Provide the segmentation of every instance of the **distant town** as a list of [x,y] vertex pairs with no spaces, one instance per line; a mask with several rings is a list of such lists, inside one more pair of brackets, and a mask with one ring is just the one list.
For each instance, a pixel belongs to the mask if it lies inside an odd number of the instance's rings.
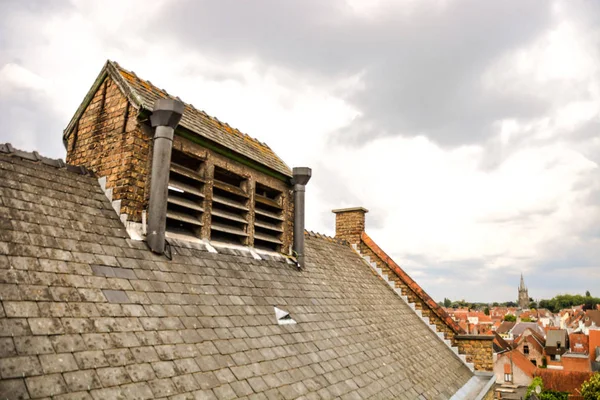
[[560,294],[549,300],[534,301],[530,296],[522,275],[516,302],[495,303],[468,303],[463,300],[453,301],[447,298],[439,303],[455,322],[469,334],[494,335],[494,371],[498,384],[507,384],[506,388],[530,385],[541,369],[561,371],[558,375],[563,391],[573,393],[578,389],[577,383],[567,388],[568,382],[578,382],[593,372],[600,371],[600,298],[595,297],[588,291],[583,295]]

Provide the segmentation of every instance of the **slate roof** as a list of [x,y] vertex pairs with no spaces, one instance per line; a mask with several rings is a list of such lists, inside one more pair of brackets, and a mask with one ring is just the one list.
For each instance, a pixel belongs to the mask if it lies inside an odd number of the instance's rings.
[[364,230],[361,234],[361,239],[364,244],[388,266],[390,270],[396,274],[432,311],[436,315],[451,329],[458,334],[463,334],[467,331],[461,327],[457,322],[453,320],[451,316],[420,287],[409,275],[368,236]]
[[568,332],[564,329],[556,329],[548,331],[546,342],[546,347],[557,347],[558,342],[560,342],[563,349],[567,347],[568,337]]
[[[152,254],[143,242],[131,241],[94,177],[68,171],[63,165],[52,166],[0,153],[0,352],[0,398],[61,398],[60,394],[75,393],[77,399],[138,398],[256,398],[406,398],[448,399],[473,376],[469,369],[371,269],[349,246],[321,237],[306,237],[306,269],[300,272],[282,256],[264,255],[255,260],[248,251],[221,249],[215,254],[199,244],[172,242],[173,260]],[[289,312],[297,325],[277,325],[273,306]]]
[[[272,150],[269,146],[235,129],[189,104],[185,103],[185,110],[179,126],[184,128],[200,136],[265,166],[287,177],[292,177],[291,169]],[[142,79],[133,72],[122,68],[118,63],[108,60],[95,83],[65,130],[64,135],[68,136],[85,109],[87,101],[108,74],[117,84],[132,104],[138,109],[152,111],[154,103],[158,98],[177,98],[147,81]]]
[[540,335],[544,336],[544,332],[543,330],[537,323],[531,322],[518,322],[511,328],[510,332],[513,336],[515,338],[523,334],[523,333],[526,329],[530,329],[533,331],[537,331]]

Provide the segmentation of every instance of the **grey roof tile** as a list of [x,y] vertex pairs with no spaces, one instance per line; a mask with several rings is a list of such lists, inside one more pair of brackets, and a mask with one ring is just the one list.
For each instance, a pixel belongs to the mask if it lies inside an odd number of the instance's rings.
[[[183,396],[270,398],[340,398],[388,397],[399,392],[409,397],[417,387],[427,398],[450,397],[472,374],[429,330],[407,306],[373,275],[351,248],[320,237],[307,237],[307,268],[301,272],[278,260],[254,260],[249,255],[208,253],[204,250],[188,249],[171,262],[153,255],[142,245],[123,237],[116,214],[100,212],[111,208],[107,198],[95,197],[99,190],[93,178],[79,176],[73,180],[67,179],[72,173],[0,155],[0,188],[7,188],[8,203],[21,208],[6,207],[12,220],[1,222],[7,231],[19,232],[4,235],[0,254],[13,269],[0,269],[0,291],[4,318],[0,318],[0,352],[7,360],[18,358],[31,377],[47,379],[27,381],[36,394],[47,396],[39,382],[44,382],[56,392],[86,393],[97,399],[139,393],[141,398]],[[7,386],[23,394],[24,377],[6,369],[6,378],[0,369],[0,392]],[[277,326],[272,306],[284,307],[298,321],[298,325]],[[32,190],[48,215],[37,216],[26,203]],[[22,232],[35,232],[36,245],[27,244]],[[73,211],[85,204],[81,215]],[[62,356],[65,362],[51,362]]]

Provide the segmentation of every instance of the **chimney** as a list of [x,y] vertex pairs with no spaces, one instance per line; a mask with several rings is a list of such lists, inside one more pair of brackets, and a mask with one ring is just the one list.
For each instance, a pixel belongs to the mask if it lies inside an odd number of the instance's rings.
[[359,244],[360,242],[361,235],[365,230],[365,214],[369,211],[362,207],[352,207],[354,208],[336,209],[331,211],[336,215],[336,233],[334,237],[348,241],[351,244]]
[[304,268],[304,241],[305,219],[305,186],[311,178],[311,169],[307,167],[294,167],[293,171],[294,197],[294,226],[293,249],[296,255],[299,270]]
[[165,249],[165,240],[167,205],[169,178],[174,131],[182,116],[184,109],[183,103],[177,100],[169,99],[160,99],[155,102],[153,112],[150,118],[152,127],[155,127],[149,205],[149,216],[147,241],[152,251],[159,254],[163,253]]

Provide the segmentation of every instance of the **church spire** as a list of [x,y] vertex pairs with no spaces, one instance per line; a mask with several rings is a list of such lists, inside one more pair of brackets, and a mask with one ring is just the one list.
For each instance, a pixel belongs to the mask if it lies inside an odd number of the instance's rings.
[[523,274],[521,272],[521,278],[520,283],[519,290],[526,290],[526,288],[524,282]]

